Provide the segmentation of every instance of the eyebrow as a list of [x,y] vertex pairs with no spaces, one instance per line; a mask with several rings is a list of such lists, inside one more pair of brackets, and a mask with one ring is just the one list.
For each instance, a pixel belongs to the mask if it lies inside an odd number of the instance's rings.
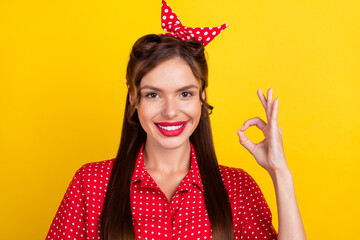
[[[184,91],[188,90],[193,88],[198,89],[199,87],[195,85],[192,84],[181,88],[177,90],[177,92]],[[140,89],[140,91],[143,90],[147,89],[155,91],[162,92],[162,90],[158,88],[151,86],[146,85],[144,86]]]

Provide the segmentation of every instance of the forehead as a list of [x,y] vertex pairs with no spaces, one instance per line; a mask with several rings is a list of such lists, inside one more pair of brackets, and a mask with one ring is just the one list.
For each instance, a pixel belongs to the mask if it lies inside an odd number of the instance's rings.
[[189,85],[195,85],[199,87],[199,80],[196,78],[187,62],[180,58],[175,58],[164,61],[153,69],[145,75],[142,79],[140,84],[140,88],[146,86],[150,86],[158,88],[164,90],[175,90],[182,87]]

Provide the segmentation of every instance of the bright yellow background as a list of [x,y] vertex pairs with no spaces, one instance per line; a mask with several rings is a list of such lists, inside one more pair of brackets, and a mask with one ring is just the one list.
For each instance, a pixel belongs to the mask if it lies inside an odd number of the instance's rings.
[[[359,194],[360,138],[359,118],[360,62],[360,4],[357,0],[349,1],[310,0],[302,1],[169,0],[168,2],[186,26],[217,26],[227,22],[230,26],[207,47],[210,71],[209,100],[215,107],[212,119],[216,150],[221,164],[244,168],[255,178],[263,191],[274,215],[274,224],[277,228],[276,202],[270,177],[238,142],[236,131],[246,119],[258,116],[265,120],[265,115],[256,93],[258,87],[265,91],[270,87],[274,87],[274,98],[279,97],[279,123],[282,129],[286,155],[294,177],[299,205],[309,239],[358,239]],[[1,240],[44,239],[66,189],[76,170],[87,162],[105,160],[115,157],[119,141],[126,95],[125,70],[131,46],[137,38],[145,34],[163,32],[160,26],[160,0],[134,1],[109,0],[105,1],[21,1],[1,0],[0,5],[0,142],[1,217],[0,224]],[[245,132],[255,141],[262,140],[262,133],[254,127]]]

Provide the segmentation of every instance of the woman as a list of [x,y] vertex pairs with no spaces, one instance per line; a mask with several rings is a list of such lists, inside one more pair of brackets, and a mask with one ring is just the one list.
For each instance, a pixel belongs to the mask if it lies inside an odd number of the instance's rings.
[[[127,69],[128,92],[120,146],[116,159],[87,164],[78,170],[65,195],[48,234],[47,239],[221,239],[306,239],[296,200],[291,174],[287,165],[282,144],[281,130],[277,123],[278,99],[272,100],[272,88],[267,91],[267,99],[259,89],[258,95],[266,112],[268,124],[259,118],[248,119],[238,133],[240,142],[270,174],[275,186],[279,215],[279,231],[278,235],[272,225],[270,210],[257,184],[244,170],[218,165],[214,149],[209,117],[212,107],[207,103],[206,94],[208,68],[204,53],[204,43],[192,40],[183,40],[179,37],[149,34],[139,39],[133,47]],[[265,134],[265,140],[257,144],[252,143],[243,132],[254,124]]]

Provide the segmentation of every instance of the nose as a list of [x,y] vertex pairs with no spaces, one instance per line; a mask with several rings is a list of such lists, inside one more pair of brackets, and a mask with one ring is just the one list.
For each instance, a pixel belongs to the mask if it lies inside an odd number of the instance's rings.
[[162,112],[165,118],[171,119],[178,116],[179,111],[179,107],[175,99],[166,99],[163,104],[163,110]]

